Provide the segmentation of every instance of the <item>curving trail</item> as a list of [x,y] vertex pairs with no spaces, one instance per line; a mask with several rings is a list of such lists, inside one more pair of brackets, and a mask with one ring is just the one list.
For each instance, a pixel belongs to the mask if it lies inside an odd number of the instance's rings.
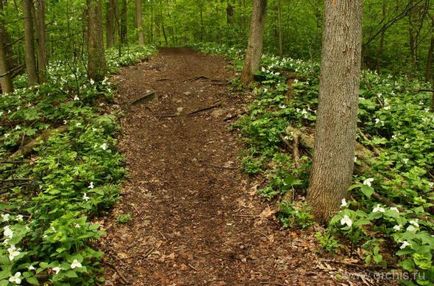
[[[114,79],[118,85],[119,104],[126,112],[122,122],[122,133],[119,145],[127,160],[129,176],[123,187],[122,198],[111,216],[103,222],[108,234],[100,243],[105,255],[107,285],[159,286],[163,285],[358,285],[337,282],[334,277],[338,269],[320,263],[315,253],[315,245],[312,233],[282,231],[274,219],[270,207],[255,196],[256,182],[241,173],[238,159],[241,147],[237,133],[229,131],[230,120],[225,120],[240,112],[243,107],[246,96],[232,94],[227,88],[227,81],[234,76],[226,61],[220,57],[200,54],[188,49],[164,49],[149,61],[125,69]],[[145,94],[148,90],[155,90],[156,98],[128,105],[134,100]],[[125,224],[116,223],[116,218],[123,213],[131,213],[132,220]]]

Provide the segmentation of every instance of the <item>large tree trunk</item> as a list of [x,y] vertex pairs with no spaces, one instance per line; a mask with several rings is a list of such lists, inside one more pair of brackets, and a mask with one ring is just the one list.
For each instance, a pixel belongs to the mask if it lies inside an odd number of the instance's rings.
[[11,76],[11,73],[7,58],[8,58],[8,54],[6,48],[8,41],[5,39],[9,38],[7,36],[6,28],[3,21],[3,2],[0,0],[0,82],[2,93],[8,93],[13,91],[13,84]]
[[103,38],[102,23],[102,5],[101,0],[88,0],[87,4],[88,26],[88,74],[89,78],[96,81],[100,81],[104,79],[106,71],[106,64],[105,59]]
[[116,42],[117,29],[117,1],[115,0],[109,0],[106,5],[107,5],[106,14],[106,44],[107,48],[109,48],[113,47]]
[[142,12],[142,0],[135,0],[136,8],[136,27],[138,35],[138,44],[142,46],[144,45],[144,38]]
[[345,197],[352,180],[356,139],[358,100],[361,60],[362,24],[362,0],[325,0],[325,27],[323,39],[320,85],[319,105],[317,115],[314,157],[308,192],[308,201],[312,208],[317,219],[322,222],[326,222],[339,208],[341,200]]
[[48,62],[47,58],[46,39],[45,11],[45,0],[36,0],[36,14],[35,21],[37,40],[38,71],[39,79],[40,82],[44,82],[46,79],[46,69]]
[[28,81],[29,87],[38,83],[38,78],[36,66],[35,52],[34,43],[34,33],[32,15],[32,7],[33,5],[32,0],[23,0],[24,27],[24,32],[25,60],[26,70],[28,77]]
[[8,93],[13,91],[13,85],[11,77],[11,73],[7,62],[7,55],[5,47],[4,32],[4,28],[3,23],[0,23],[0,82],[2,93]]
[[261,56],[262,56],[263,41],[263,37],[265,24],[265,18],[266,12],[267,0],[254,0],[253,5],[253,9],[250,30],[248,45],[245,58],[244,65],[241,77],[242,82],[246,84],[250,83],[253,79],[253,75],[259,69]]
[[121,0],[120,23],[120,44],[127,44],[128,42],[127,34],[128,18],[128,11],[127,0]]

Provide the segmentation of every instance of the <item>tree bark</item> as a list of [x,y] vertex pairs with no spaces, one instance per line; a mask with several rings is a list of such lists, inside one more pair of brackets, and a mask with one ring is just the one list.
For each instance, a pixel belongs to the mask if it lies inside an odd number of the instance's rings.
[[281,0],[278,0],[277,3],[277,8],[278,26],[278,36],[279,54],[281,56],[283,56],[283,33],[282,28],[283,30],[282,23],[282,5]]
[[[385,30],[383,30],[380,35],[379,45],[377,49],[377,53],[376,58],[377,56],[376,63],[376,68],[377,72],[380,72],[381,71],[382,63],[382,58],[384,49],[385,37]],[[385,21],[387,14],[387,4],[386,0],[383,0],[382,5],[382,22]]]
[[245,84],[249,84],[253,79],[254,73],[259,69],[261,56],[262,56],[263,41],[263,37],[265,24],[265,18],[266,12],[267,0],[253,0],[253,8],[248,45],[245,58],[244,65],[241,77],[241,81]]
[[142,46],[144,45],[144,38],[142,12],[142,0],[135,0],[136,8],[136,27],[138,35],[138,44]]
[[32,8],[33,4],[32,0],[23,0],[24,27],[24,37],[25,59],[26,70],[28,77],[28,83],[30,87],[38,83],[38,78],[36,66],[35,52],[34,43],[34,30],[32,16]]
[[101,0],[87,0],[87,13],[88,17],[87,21],[88,27],[88,75],[89,78],[96,81],[100,81],[104,79],[106,71],[106,64],[105,60],[104,47],[102,25],[102,5]]
[[317,219],[322,222],[326,222],[339,208],[341,200],[345,197],[352,180],[356,139],[358,100],[360,78],[361,60],[362,25],[362,0],[325,0],[325,21],[322,52],[319,103],[317,115],[314,156],[307,199]]
[[5,49],[4,32],[4,28],[3,23],[0,23],[0,82],[2,93],[8,93],[13,91],[13,85],[11,76],[8,64],[6,58],[7,60],[7,54]]
[[117,28],[116,30],[117,24],[117,1],[115,0],[109,0],[106,5],[107,5],[106,14],[106,44],[107,48],[110,48],[114,46],[116,42]]
[[128,42],[127,34],[128,18],[128,11],[127,0],[121,0],[120,23],[120,43],[121,45],[129,43]]
[[[432,69],[433,69],[434,48],[434,15],[431,15],[431,40],[430,47],[428,51],[428,55],[427,59],[425,76],[427,82],[431,82],[432,89],[434,90],[434,79],[433,73]],[[432,93],[431,107],[431,111],[434,112],[434,91]]]
[[46,36],[45,13],[45,0],[36,0],[36,12],[35,23],[36,29],[37,41],[38,71],[39,81],[43,83],[46,79],[46,70],[48,63],[47,57],[46,40]]
[[9,64],[7,58],[8,58],[8,54],[5,46],[8,44],[7,37],[7,33],[6,28],[3,21],[3,3],[4,2],[0,1],[0,82],[2,93],[8,93],[13,91],[13,84]]

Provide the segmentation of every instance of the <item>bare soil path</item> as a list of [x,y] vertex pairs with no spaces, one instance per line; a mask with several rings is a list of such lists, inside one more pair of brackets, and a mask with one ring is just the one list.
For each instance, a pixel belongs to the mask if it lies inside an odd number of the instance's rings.
[[[255,183],[241,173],[238,160],[241,144],[236,132],[230,130],[226,118],[236,113],[243,105],[243,98],[228,91],[226,82],[234,76],[228,62],[220,57],[200,54],[188,49],[164,49],[149,61],[125,69],[115,78],[119,87],[119,103],[127,111],[122,121],[122,133],[119,145],[126,157],[129,176],[123,188],[121,200],[111,216],[103,222],[109,235],[100,243],[106,254],[106,285],[158,286],[163,285],[351,285],[338,283],[334,277],[335,269],[321,267],[315,254],[315,244],[311,234],[282,231],[272,215],[271,209],[255,195]],[[154,90],[157,98],[128,105],[150,90]],[[120,214],[131,214],[132,220],[125,224],[115,222]]]

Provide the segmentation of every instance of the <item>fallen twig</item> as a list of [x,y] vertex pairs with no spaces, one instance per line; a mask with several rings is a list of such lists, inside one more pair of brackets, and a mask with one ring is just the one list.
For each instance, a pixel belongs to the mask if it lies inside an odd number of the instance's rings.
[[133,105],[144,102],[148,102],[154,99],[155,97],[155,91],[148,91],[148,92],[138,98],[131,101],[128,105]]
[[210,110],[221,106],[221,102],[218,102],[210,106],[206,107],[193,111],[189,113],[187,114],[189,115],[193,115],[203,112],[208,111]]
[[195,271],[198,271],[195,267],[190,264],[188,264],[189,267]]
[[203,79],[206,80],[210,79],[208,77],[201,75],[203,76],[198,76],[191,79],[189,80],[191,81]]
[[110,263],[105,261],[104,264],[108,266],[114,270],[118,275],[119,277],[125,285],[131,285],[131,284],[127,278],[119,271],[117,267],[116,267]]
[[31,141],[23,146],[17,151],[10,156],[11,159],[13,159],[20,156],[25,156],[29,154],[33,151],[33,148],[37,146],[37,145],[46,141],[55,133],[61,133],[67,130],[67,127],[68,126],[64,125],[57,128],[44,131],[41,135]]

